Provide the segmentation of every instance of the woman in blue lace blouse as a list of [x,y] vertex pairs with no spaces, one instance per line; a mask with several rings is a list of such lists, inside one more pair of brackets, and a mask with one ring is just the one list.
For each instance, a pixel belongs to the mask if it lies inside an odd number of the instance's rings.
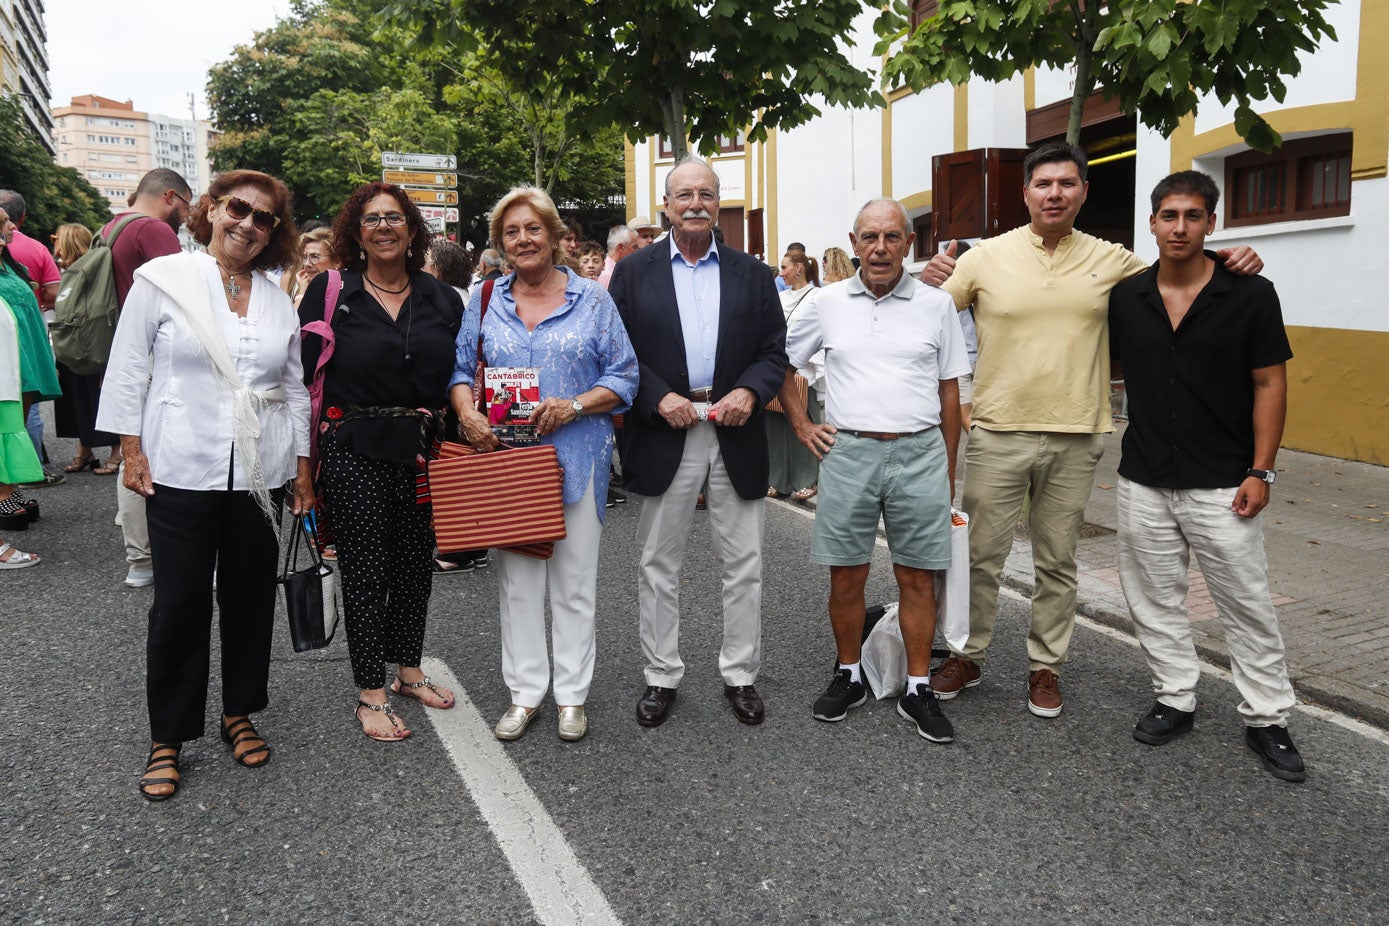
[[564,472],[563,496],[567,533],[548,562],[500,550],[498,556],[503,675],[513,702],[494,729],[498,740],[516,740],[526,731],[550,685],[550,662],[546,649],[544,603],[547,580],[550,594],[555,698],[560,739],[579,740],[588,731],[584,705],[594,668],[597,561],[613,443],[611,413],[625,411],[636,392],[639,374],[636,357],[613,301],[602,287],[559,265],[565,226],[549,196],[535,187],[517,187],[500,200],[489,215],[492,243],[502,249],[514,273],[474,290],[457,339],[457,356],[449,394],[464,436],[478,450],[493,450],[499,445],[486,416],[479,412],[474,395],[479,332],[486,366],[530,368],[538,373],[540,400],[529,417],[541,442],[553,444]]

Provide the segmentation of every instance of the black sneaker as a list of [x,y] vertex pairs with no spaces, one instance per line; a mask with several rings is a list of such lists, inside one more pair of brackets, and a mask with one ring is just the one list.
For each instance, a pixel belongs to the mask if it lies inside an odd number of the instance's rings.
[[812,710],[814,719],[829,722],[837,722],[845,718],[849,709],[863,705],[867,699],[867,691],[862,682],[851,681],[851,670],[836,668],[833,678],[827,689],[814,703]]
[[451,575],[469,573],[474,570],[474,563],[468,554],[441,554],[434,562],[433,572],[437,575]]
[[936,695],[927,684],[918,684],[915,693],[908,693],[899,700],[897,710],[899,715],[914,722],[920,735],[932,743],[948,743],[953,741],[953,727],[943,715]]
[[477,569],[489,568],[490,564],[490,554],[488,550],[473,551],[473,557],[472,564]]
[[1246,744],[1259,755],[1265,768],[1276,777],[1289,782],[1300,782],[1307,779],[1304,764],[1285,727],[1281,726],[1246,727]]
[[1137,741],[1151,745],[1163,745],[1179,735],[1192,731],[1195,712],[1182,711],[1156,701],[1149,713],[1139,720],[1133,731],[1133,736]]

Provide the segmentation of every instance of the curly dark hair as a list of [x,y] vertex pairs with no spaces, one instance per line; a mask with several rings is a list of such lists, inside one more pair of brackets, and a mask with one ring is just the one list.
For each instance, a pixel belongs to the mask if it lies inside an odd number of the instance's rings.
[[432,240],[429,247],[437,278],[450,286],[466,288],[471,285],[473,273],[471,263],[464,248],[454,241],[441,237]]
[[332,224],[332,247],[343,269],[364,270],[366,263],[361,246],[359,221],[369,201],[382,194],[393,196],[407,220],[407,227],[410,231],[410,251],[406,260],[407,271],[414,272],[423,268],[430,242],[430,231],[418,208],[399,186],[373,181],[354,190]]
[[252,262],[252,270],[267,270],[292,266],[297,262],[299,253],[298,236],[291,211],[292,193],[280,179],[262,172],[249,170],[233,170],[217,174],[192,209],[187,225],[195,240],[206,247],[211,242],[212,226],[209,214],[218,199],[237,187],[249,185],[259,190],[271,198],[274,213],[281,221],[272,231],[265,246]]

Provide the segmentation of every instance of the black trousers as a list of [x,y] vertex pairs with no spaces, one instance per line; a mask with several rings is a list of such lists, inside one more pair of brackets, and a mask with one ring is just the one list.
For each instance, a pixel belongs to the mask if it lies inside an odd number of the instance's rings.
[[214,568],[221,644],[222,714],[235,717],[263,710],[268,704],[268,678],[275,602],[278,544],[276,532],[248,491],[195,491],[158,485],[146,504],[151,550],[155,562],[154,603],[150,611],[147,650],[147,696],[153,741],[176,744],[202,736],[210,668],[210,646]]
[[319,476],[336,544],[349,648],[355,683],[360,689],[377,689],[387,685],[387,663],[412,667],[420,665],[432,577],[433,536],[430,506],[416,503],[415,466],[373,459],[355,453],[329,433],[321,435]]

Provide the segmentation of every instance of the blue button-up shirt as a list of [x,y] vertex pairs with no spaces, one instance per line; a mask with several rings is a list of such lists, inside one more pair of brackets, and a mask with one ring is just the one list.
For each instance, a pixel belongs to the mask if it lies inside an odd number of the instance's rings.
[[720,270],[717,247],[712,235],[707,252],[692,265],[679,250],[672,234],[670,244],[673,278],[685,349],[690,388],[694,390],[712,387],[718,334],[721,290],[720,283]]
[[[620,404],[609,413],[586,415],[540,440],[554,445],[564,473],[563,499],[566,504],[578,502],[591,484],[599,521],[604,518],[613,442],[611,414],[625,411],[636,394],[639,377],[638,362],[613,300],[601,286],[562,267],[568,278],[564,303],[530,331],[519,318],[511,291],[514,275],[497,278],[481,328],[484,360],[488,366],[533,367],[539,370],[540,396],[572,398],[595,387],[605,387],[619,396]],[[456,362],[449,388],[461,383],[472,386],[476,371],[482,284],[473,291],[456,340]]]

